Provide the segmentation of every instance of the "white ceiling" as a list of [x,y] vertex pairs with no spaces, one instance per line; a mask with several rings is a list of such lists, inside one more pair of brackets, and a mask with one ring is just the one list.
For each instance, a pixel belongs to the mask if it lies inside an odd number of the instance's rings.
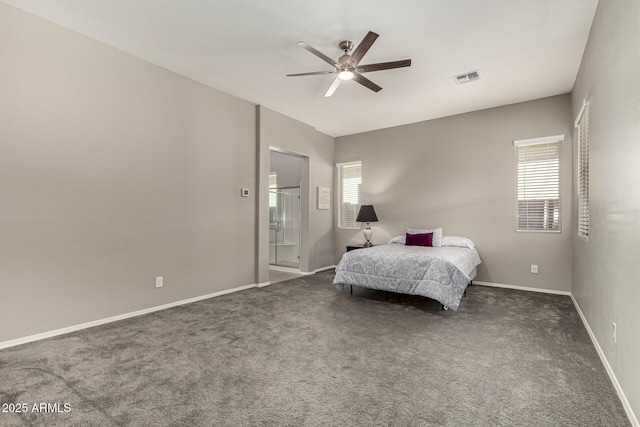
[[[3,0],[8,3],[95,39],[248,101],[262,105],[311,125],[333,137],[388,127],[570,92],[574,83],[598,0],[331,0],[188,0]],[[384,88],[377,94],[354,82],[345,82],[330,99],[322,97],[335,76],[286,77],[284,74],[331,69],[329,65],[298,46],[296,42],[303,40],[334,59],[342,54],[337,45],[340,40],[351,40],[357,45],[370,29],[380,35],[360,64],[412,59],[412,67],[368,73],[367,77]],[[482,80],[458,86],[452,76],[478,69]]]

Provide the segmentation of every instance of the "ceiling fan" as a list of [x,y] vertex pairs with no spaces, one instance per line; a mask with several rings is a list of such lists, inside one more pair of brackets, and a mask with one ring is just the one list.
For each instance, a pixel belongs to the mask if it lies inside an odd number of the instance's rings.
[[353,80],[375,92],[379,92],[382,88],[362,75],[363,73],[397,68],[408,67],[411,65],[411,59],[363,65],[358,64],[368,51],[379,35],[370,30],[358,46],[349,54],[355,45],[350,41],[341,41],[338,46],[345,53],[336,61],[322,53],[303,41],[296,43],[300,46],[334,67],[334,70],[291,74],[286,75],[291,77],[330,74],[337,74],[337,76],[323,97],[329,97],[333,94],[343,81],[349,80]]

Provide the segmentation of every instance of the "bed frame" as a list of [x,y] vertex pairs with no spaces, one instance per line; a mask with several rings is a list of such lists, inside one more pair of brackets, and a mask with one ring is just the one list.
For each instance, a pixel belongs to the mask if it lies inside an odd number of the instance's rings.
[[[399,293],[395,295],[397,295],[397,300],[399,304],[401,301],[401,296],[404,295]],[[385,302],[386,300],[387,302],[388,298],[389,291],[385,291]],[[350,285],[350,295],[353,295],[353,286],[355,285]],[[472,278],[467,286],[468,287],[473,286],[473,280]],[[447,310],[444,305],[445,304],[441,304],[440,303],[442,311]],[[467,292],[465,288],[464,294],[463,292],[463,297],[466,297]],[[423,297],[426,298],[428,297]]]

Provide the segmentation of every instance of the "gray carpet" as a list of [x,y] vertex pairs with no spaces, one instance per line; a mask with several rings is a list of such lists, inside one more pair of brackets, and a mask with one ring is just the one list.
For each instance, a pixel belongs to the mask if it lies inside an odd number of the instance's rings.
[[[24,414],[0,413],[0,425],[157,426],[314,426],[337,425],[370,426],[624,426],[630,423],[569,297],[476,286],[471,287],[458,312],[441,311],[438,302],[418,297],[384,300],[384,293],[360,288],[338,294],[332,286],[332,270],[257,289],[252,289],[0,351],[0,402],[27,403],[30,409]],[[69,404],[70,412],[31,413],[33,403]]]

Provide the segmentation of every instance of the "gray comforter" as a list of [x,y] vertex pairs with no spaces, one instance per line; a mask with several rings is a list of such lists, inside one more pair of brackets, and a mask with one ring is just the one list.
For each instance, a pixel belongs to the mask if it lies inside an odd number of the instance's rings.
[[333,283],[340,292],[345,285],[353,285],[405,294],[421,295],[438,301],[447,308],[457,310],[466,287],[473,277],[469,277],[481,261],[476,249],[456,247],[433,247],[407,246],[400,244],[388,244],[380,246],[350,251],[344,254],[336,269],[336,273]]

